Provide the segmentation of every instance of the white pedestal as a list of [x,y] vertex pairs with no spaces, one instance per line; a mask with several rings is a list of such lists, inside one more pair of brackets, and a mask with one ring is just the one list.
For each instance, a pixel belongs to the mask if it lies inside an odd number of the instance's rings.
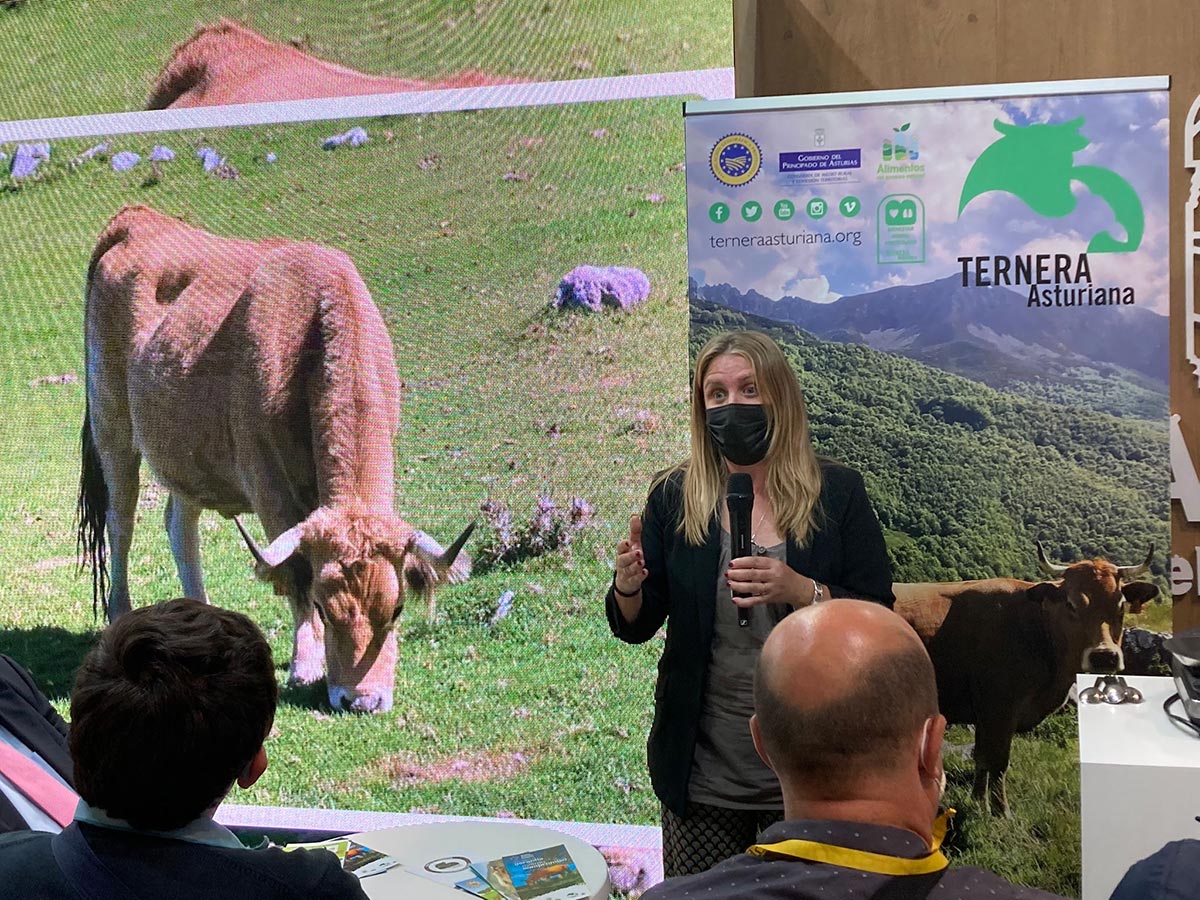
[[[1146,700],[1138,705],[1079,704],[1079,736],[1081,792],[1082,868],[1082,900],[1106,900],[1130,866],[1174,840],[1200,837],[1200,737],[1168,719],[1161,706],[1175,691],[1173,679],[1166,677],[1129,676],[1127,682],[1141,691]],[[1095,675],[1078,675],[1077,684],[1080,693],[1095,684]],[[1184,715],[1179,703],[1171,711]]]

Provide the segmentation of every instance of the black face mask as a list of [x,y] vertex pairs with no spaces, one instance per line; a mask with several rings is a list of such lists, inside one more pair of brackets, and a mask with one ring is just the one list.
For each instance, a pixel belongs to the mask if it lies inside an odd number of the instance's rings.
[[706,410],[706,423],[710,434],[725,458],[734,465],[747,466],[755,464],[764,459],[768,451],[771,435],[765,408],[758,404],[728,404]]

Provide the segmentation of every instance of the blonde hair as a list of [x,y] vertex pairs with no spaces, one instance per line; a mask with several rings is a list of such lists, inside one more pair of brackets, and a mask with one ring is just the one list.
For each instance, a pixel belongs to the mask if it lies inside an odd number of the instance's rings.
[[822,483],[821,468],[812,445],[803,394],[797,379],[778,345],[762,332],[738,331],[717,334],[702,347],[696,359],[691,401],[690,428],[691,456],[662,476],[683,472],[683,515],[679,529],[693,546],[703,544],[724,492],[728,474],[723,458],[707,428],[703,383],[713,359],[730,353],[742,357],[752,366],[770,429],[765,487],[776,515],[776,527],[801,547],[806,544],[818,515]]

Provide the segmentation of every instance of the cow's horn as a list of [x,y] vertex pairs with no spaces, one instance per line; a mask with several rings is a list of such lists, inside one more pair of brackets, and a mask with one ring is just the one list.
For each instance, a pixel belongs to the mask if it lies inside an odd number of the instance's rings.
[[302,535],[302,525],[296,525],[281,534],[264,550],[258,547],[236,515],[234,520],[246,543],[257,565],[269,568],[274,568],[284,562],[298,551]]
[[1056,565],[1048,561],[1043,545],[1040,541],[1036,541],[1037,553],[1039,564],[1043,572],[1052,576],[1061,576],[1067,571],[1068,567],[1063,565]]
[[472,533],[476,526],[476,522],[472,521],[464,530],[460,535],[442,555],[438,558],[437,563],[440,568],[448,568],[452,566]]
[[1118,571],[1121,578],[1128,579],[1133,579],[1145,573],[1148,569],[1153,557],[1155,546],[1151,544],[1147,555],[1143,563],[1133,566],[1128,566],[1118,567]]
[[255,561],[259,565],[266,565],[261,551],[247,530],[241,522],[239,516],[233,516],[233,520]]

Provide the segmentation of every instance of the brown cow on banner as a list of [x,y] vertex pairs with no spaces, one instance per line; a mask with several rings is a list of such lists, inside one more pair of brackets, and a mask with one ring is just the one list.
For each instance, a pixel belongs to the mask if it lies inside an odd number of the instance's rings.
[[228,516],[253,511],[272,542],[261,551],[251,543],[259,575],[291,600],[296,629],[290,675],[293,683],[313,683],[327,673],[329,701],[335,709],[384,712],[392,706],[397,649],[394,624],[412,593],[428,600],[432,620],[434,586],[468,577],[471,562],[460,553],[470,528],[446,551],[430,537],[397,517],[393,507],[393,445],[399,418],[399,384],[390,335],[351,259],[337,250],[281,239],[250,241],[218,237],[146,207],[132,205],[116,214],[99,237],[88,268],[86,302],[86,398],[80,504],[80,541],[94,571],[93,589],[112,618],[130,609],[127,562],[137,506],[142,459],[170,494],[165,510],[167,530],[185,595],[204,600],[198,525],[203,508]]
[[950,583],[894,584],[895,610],[910,622],[926,644],[936,669],[940,710],[950,722],[975,725],[974,796],[981,801],[988,795],[993,813],[1007,812],[1004,781],[1014,733],[1030,730],[1063,704],[1078,672],[1112,673],[1123,669],[1121,642],[1124,612],[1137,613],[1159,593],[1155,584],[1131,580],[1147,571],[1154,547],[1141,565],[1120,567],[1099,558],[1066,566],[1050,564],[1040,543],[1036,544],[1040,566],[1054,581],[1033,582],[1003,578]]

